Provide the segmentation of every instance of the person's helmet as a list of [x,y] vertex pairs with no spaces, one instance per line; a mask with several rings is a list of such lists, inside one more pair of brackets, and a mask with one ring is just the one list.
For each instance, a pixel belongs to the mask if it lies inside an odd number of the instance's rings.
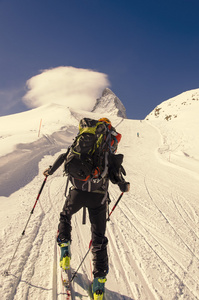
[[104,122],[111,125],[111,121],[107,118],[100,118],[98,121]]

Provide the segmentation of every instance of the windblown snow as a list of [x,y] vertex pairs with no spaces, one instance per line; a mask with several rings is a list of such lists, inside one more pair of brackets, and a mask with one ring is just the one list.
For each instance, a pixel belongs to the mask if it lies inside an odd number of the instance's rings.
[[[110,118],[114,127],[123,135],[117,153],[124,153],[124,167],[127,173],[126,180],[131,183],[131,190],[124,195],[107,224],[108,247],[110,268],[106,285],[106,299],[144,300],[199,299],[199,185],[199,136],[198,132],[199,124],[198,116],[199,110],[199,89],[183,93],[162,103],[157,107],[143,120],[131,120],[125,119],[123,104],[118,102],[119,106],[115,104],[115,94],[108,91],[108,102],[98,101],[94,112],[78,111],[59,104],[50,104],[22,113],[0,118],[1,131],[0,136],[0,224],[1,228],[0,243],[1,254],[0,299],[11,300],[48,300],[67,299],[61,284],[58,249],[56,243],[56,237],[59,215],[65,200],[64,194],[66,182],[62,167],[53,175],[48,178],[33,214],[31,212],[43,181],[43,170],[53,163],[60,153],[64,152],[72,142],[78,130],[78,122],[83,117],[97,118],[102,117]],[[88,249],[90,238],[90,227],[88,219],[86,225],[82,225],[82,211],[73,216],[72,247],[72,269],[75,271]],[[92,278],[91,261],[93,257],[89,254],[79,271],[74,281],[74,299],[89,299],[88,284]],[[120,195],[119,187],[110,184],[111,209]],[[29,217],[31,217],[24,235],[22,233]],[[9,275],[5,277],[3,273],[9,269]],[[111,111],[105,108],[112,107]]]

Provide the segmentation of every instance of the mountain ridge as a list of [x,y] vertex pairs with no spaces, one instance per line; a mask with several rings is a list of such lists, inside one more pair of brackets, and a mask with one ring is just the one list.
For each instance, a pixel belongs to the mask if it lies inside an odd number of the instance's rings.
[[102,93],[102,96],[96,100],[96,102],[94,108],[93,107],[92,112],[97,113],[107,113],[111,115],[117,115],[118,117],[127,118],[126,114],[126,110],[123,104],[119,98],[108,88],[105,88]]
[[180,94],[174,97],[168,99],[164,101],[157,106],[147,115],[145,119],[150,120],[154,120],[156,119],[169,121],[178,118],[182,119],[182,115],[184,117],[189,114],[191,113],[193,116],[193,111],[190,111],[193,109],[199,112],[199,89],[195,89],[193,90],[187,91]]

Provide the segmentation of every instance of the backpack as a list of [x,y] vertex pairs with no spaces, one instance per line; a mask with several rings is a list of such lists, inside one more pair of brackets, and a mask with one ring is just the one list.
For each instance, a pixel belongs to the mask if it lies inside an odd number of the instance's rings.
[[110,133],[106,123],[88,118],[83,118],[79,123],[79,132],[70,148],[65,161],[65,169],[66,175],[69,175],[76,179],[83,181],[94,180],[98,181],[107,174],[108,170],[108,154],[110,147]]

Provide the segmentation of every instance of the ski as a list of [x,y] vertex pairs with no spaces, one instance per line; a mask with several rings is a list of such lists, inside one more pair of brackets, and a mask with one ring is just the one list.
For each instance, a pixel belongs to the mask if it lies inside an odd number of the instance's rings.
[[69,269],[70,270],[65,270],[61,269],[61,277],[62,283],[66,297],[66,300],[72,300],[72,291],[71,274],[71,270]]

